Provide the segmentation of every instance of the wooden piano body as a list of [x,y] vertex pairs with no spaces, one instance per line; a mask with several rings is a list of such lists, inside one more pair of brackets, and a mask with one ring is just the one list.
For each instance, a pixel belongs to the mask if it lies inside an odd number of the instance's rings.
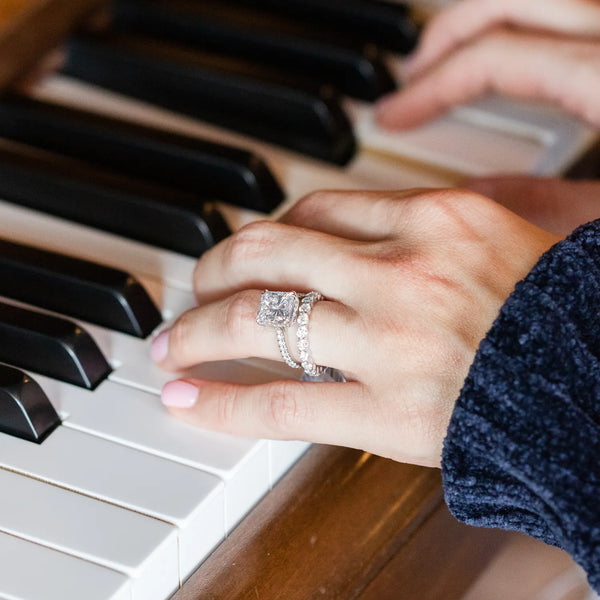
[[[507,537],[502,532],[474,529],[459,524],[450,516],[444,504],[439,471],[400,464],[355,450],[312,446],[175,594],[176,600],[209,599],[292,599],[323,598],[344,600],[459,599]],[[35,59],[54,46],[71,26],[91,16],[103,4],[89,0],[2,0],[0,7],[0,87],[6,88],[33,66]],[[455,165],[439,163],[430,169],[426,167],[428,137],[424,134],[424,150],[408,160],[390,159],[384,133],[380,133],[379,148],[349,172],[347,188],[367,172],[369,187],[376,187],[380,173],[382,186],[390,186],[392,168],[401,172],[399,179],[413,186],[422,181],[432,185],[448,183],[456,179]],[[273,150],[272,159],[284,177],[295,170]],[[41,92],[52,97],[69,87],[60,81]],[[163,113],[153,117],[151,109],[147,120],[177,125],[173,118]],[[233,210],[227,214],[233,222],[242,222],[252,217]],[[320,179],[316,177],[297,185],[297,196]],[[123,115],[135,113],[139,107],[124,108]],[[232,135],[231,141],[255,143]],[[211,127],[198,126],[198,131],[213,132]],[[363,126],[369,129],[368,117],[363,118]],[[301,167],[295,180],[303,180]],[[337,174],[337,180],[342,182],[346,174]],[[497,122],[496,130],[508,121]]]

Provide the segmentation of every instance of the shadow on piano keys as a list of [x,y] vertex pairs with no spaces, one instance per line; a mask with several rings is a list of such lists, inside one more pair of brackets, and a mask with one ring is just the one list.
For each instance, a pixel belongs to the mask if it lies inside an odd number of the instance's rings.
[[[451,185],[464,176],[500,171],[559,173],[591,142],[591,131],[555,110],[493,99],[462,109],[416,131],[393,135],[376,129],[368,102],[392,88],[397,52],[409,49],[416,31],[400,7],[361,0],[354,2],[289,1],[295,20],[273,13],[267,18],[251,4],[277,8],[277,0],[239,4],[228,14],[225,4],[123,0],[116,3],[116,33],[74,37],[64,71],[41,84],[29,99],[16,95],[0,100],[0,238],[120,269],[112,274],[50,255],[40,256],[4,243],[0,269],[5,279],[0,338],[51,350],[53,361],[3,347],[1,360],[31,372],[62,420],[58,426],[50,413],[41,444],[0,433],[0,598],[163,599],[191,575],[176,598],[433,598],[458,599],[501,542],[502,534],[458,526],[444,510],[438,472],[394,463],[353,450],[313,446],[272,491],[268,491],[307,449],[305,443],[239,439],[194,429],[167,416],[157,397],[169,377],[150,362],[148,331],[132,335],[71,301],[90,288],[101,313],[110,313],[103,293],[126,303],[115,289],[132,273],[158,309],[156,320],[168,321],[193,305],[191,278],[195,255],[240,225],[273,211],[275,215],[313,188],[380,189]],[[15,316],[28,303],[39,313],[62,313],[88,334],[107,364],[89,390],[57,379],[65,374],[59,348],[79,356],[68,335],[39,344],[14,332]],[[197,367],[198,376],[258,382],[290,373],[278,364],[248,360]],[[378,11],[394,16],[407,36],[402,46],[374,53],[374,38],[348,43],[357,32],[353,6],[362,20],[369,14],[382,37]],[[195,34],[188,15],[200,11],[198,24],[225,23],[207,49],[183,50],[163,36]],[[49,409],[28,378],[11,372],[3,377],[2,402],[32,401],[37,411]],[[330,23],[330,11],[341,10],[342,40],[322,28],[320,17]],[[244,36],[243,56],[221,56],[232,35]],[[345,78],[339,63],[356,75],[367,69],[366,79]],[[355,99],[332,95],[330,83],[340,86]],[[239,34],[239,14],[255,27]],[[261,94],[271,108],[259,123]],[[44,285],[39,301],[24,290]],[[296,67],[281,74],[282,55]],[[306,76],[318,66],[322,62],[316,83]],[[131,39],[159,33],[161,41]],[[286,122],[286,97],[295,119]],[[32,430],[25,417],[18,433]],[[256,61],[256,80],[246,62]],[[269,43],[281,54],[268,54]]]

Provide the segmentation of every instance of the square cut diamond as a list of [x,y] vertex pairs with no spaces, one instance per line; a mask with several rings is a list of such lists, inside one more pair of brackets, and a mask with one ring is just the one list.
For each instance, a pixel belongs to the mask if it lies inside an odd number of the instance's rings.
[[281,328],[289,326],[295,322],[298,311],[299,303],[299,299],[296,292],[288,292],[266,291],[262,294],[256,321],[259,325],[275,327]]

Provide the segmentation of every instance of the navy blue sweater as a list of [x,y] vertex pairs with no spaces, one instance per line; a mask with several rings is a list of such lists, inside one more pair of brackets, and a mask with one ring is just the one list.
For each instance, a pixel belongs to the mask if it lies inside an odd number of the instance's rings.
[[446,501],[451,511],[458,519],[470,524],[521,531],[565,550],[587,571],[591,586],[600,593],[600,224],[600,219],[579,228],[545,254],[526,278],[518,284],[480,346],[453,413],[444,447],[442,469]]

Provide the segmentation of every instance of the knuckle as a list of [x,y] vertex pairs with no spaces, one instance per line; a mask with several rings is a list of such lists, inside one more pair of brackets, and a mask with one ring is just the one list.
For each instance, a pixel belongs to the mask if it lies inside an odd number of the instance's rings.
[[260,258],[269,252],[272,248],[278,232],[277,224],[267,221],[259,221],[246,225],[228,239],[225,255],[225,262],[233,266],[246,264]]
[[258,304],[256,300],[254,292],[247,290],[238,293],[231,297],[224,312],[224,332],[227,337],[237,343],[243,338],[246,331],[248,331],[248,324],[254,322],[256,315],[256,308]]
[[416,203],[415,207],[418,219],[422,221],[423,225],[428,224],[429,230],[434,232],[439,231],[449,233],[449,229],[456,230],[462,230],[474,220],[476,215],[484,211],[488,211],[493,202],[473,191],[464,189],[441,189],[427,193],[420,198],[420,202]]
[[223,387],[220,391],[217,402],[217,408],[215,416],[216,420],[215,427],[218,431],[228,432],[232,430],[234,425],[236,409],[238,402],[237,387],[228,385]]
[[269,385],[265,390],[265,418],[267,426],[279,435],[284,437],[293,435],[296,430],[298,425],[306,418],[306,406],[300,399],[296,391],[297,386],[294,381],[282,380]]
[[287,214],[287,221],[299,225],[307,221],[314,221],[316,215],[320,214],[327,205],[327,200],[330,195],[330,192],[318,190],[320,191],[314,191],[299,199]]

